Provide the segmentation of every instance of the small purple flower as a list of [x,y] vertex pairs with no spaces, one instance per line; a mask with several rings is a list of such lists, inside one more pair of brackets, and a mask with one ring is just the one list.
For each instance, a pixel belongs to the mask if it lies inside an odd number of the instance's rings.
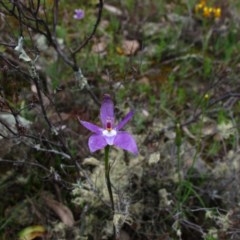
[[94,152],[97,150],[102,149],[108,145],[114,145],[118,147],[128,151],[136,155],[138,154],[138,149],[135,140],[132,135],[124,131],[120,131],[124,126],[133,116],[133,111],[130,111],[118,125],[114,125],[115,116],[114,115],[114,107],[113,102],[109,95],[104,95],[100,111],[100,117],[102,124],[102,128],[96,125],[89,122],[79,120],[83,126],[95,134],[90,136],[88,143],[90,151]]
[[74,12],[75,13],[73,17],[75,19],[79,20],[83,19],[85,15],[84,10],[80,9],[75,9]]

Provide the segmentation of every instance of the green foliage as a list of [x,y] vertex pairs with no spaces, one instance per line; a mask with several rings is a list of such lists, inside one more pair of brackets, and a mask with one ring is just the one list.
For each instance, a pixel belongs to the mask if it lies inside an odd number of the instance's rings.
[[55,62],[53,63],[48,65],[48,67],[46,69],[47,74],[49,75],[52,81],[52,88],[55,89],[58,87],[61,81],[61,75],[59,66],[59,62]]
[[207,77],[211,76],[213,66],[212,68],[212,62],[211,58],[207,57],[204,59],[203,66],[203,68],[204,76]]
[[66,39],[67,35],[67,29],[64,27],[57,25],[56,28],[56,33],[57,37],[62,39]]
[[177,89],[177,97],[176,101],[178,105],[184,105],[186,103],[187,95],[186,90],[184,88],[180,87]]
[[222,147],[221,143],[218,141],[213,141],[213,142],[209,144],[208,155],[213,157],[215,156],[221,151]]
[[223,109],[219,109],[217,119],[219,124],[225,122],[226,122],[230,119],[229,118],[228,114],[226,110],[222,108]]
[[209,234],[203,238],[205,239],[203,240],[217,240],[219,239],[210,234]]

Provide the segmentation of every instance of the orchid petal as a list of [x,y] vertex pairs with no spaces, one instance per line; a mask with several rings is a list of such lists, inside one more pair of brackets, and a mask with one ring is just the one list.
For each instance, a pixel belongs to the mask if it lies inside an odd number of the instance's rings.
[[96,151],[104,148],[107,144],[106,140],[105,139],[102,135],[95,134],[91,136],[90,137],[88,143],[89,148],[91,152],[95,152]]
[[116,128],[116,130],[119,130],[124,127],[127,122],[130,121],[134,114],[134,113],[135,112],[131,111],[122,119],[124,120],[120,121]]
[[103,131],[103,129],[96,125],[86,121],[79,120],[82,125],[89,130],[94,133],[99,134]]
[[107,121],[111,121],[112,125],[114,124],[114,105],[112,100],[109,95],[105,94],[103,98],[103,99],[100,111],[100,117],[103,127],[106,128],[106,125]]
[[138,150],[135,139],[134,139],[132,135],[126,132],[118,132],[114,140],[114,145],[118,147],[128,151],[136,155],[138,154]]

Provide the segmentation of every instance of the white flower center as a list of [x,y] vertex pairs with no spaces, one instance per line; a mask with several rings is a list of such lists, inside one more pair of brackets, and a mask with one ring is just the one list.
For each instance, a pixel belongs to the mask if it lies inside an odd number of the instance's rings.
[[117,131],[115,129],[107,130],[108,129],[104,130],[103,129],[102,133],[108,145],[113,145],[116,134],[117,136]]
[[104,136],[108,137],[112,137],[117,135],[117,131],[114,129],[109,130],[105,129],[107,130],[103,130],[103,132],[102,132]]

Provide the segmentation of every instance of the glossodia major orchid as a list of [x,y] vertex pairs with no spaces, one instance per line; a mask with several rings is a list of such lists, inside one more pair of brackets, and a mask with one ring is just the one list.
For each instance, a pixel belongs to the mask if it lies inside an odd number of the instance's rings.
[[110,95],[104,94],[100,110],[100,119],[102,124],[102,128],[96,125],[86,121],[79,120],[82,125],[93,133],[90,137],[88,141],[88,145],[91,152],[95,152],[96,151],[104,148],[108,145],[112,146],[113,145],[122,149],[130,152],[137,156],[138,152],[138,148],[135,140],[131,134],[125,131],[120,131],[133,116],[133,111],[130,111],[116,126],[115,124],[114,105]]

